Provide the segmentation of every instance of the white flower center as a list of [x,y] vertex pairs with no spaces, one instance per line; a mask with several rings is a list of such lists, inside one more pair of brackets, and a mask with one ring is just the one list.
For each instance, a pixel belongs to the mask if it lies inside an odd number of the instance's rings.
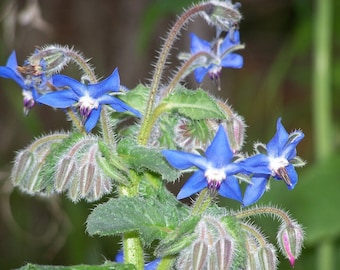
[[269,167],[272,172],[272,175],[280,178],[289,186],[293,185],[292,184],[289,176],[287,172],[286,168],[289,164],[289,162],[286,158],[280,157],[276,157],[278,158],[271,158],[270,161]]
[[224,171],[225,170],[213,168],[210,168],[206,170],[204,175],[206,178],[208,182],[208,188],[217,190],[220,186],[222,182],[222,181],[226,179],[226,175]]
[[281,157],[278,157],[274,158],[270,158],[269,168],[270,168],[274,175],[278,173],[279,169],[283,168],[289,165],[289,161],[285,158]]
[[87,118],[93,109],[97,109],[99,105],[98,101],[94,99],[88,95],[85,95],[79,99],[78,104],[80,112],[83,117]]

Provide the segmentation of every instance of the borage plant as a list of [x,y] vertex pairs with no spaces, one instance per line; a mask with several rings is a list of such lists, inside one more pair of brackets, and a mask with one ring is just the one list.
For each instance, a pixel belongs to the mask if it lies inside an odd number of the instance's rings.
[[[238,24],[241,18],[238,5],[227,1],[211,0],[194,5],[183,13],[171,29],[158,56],[150,85],[140,85],[130,90],[121,85],[117,68],[105,79],[98,81],[93,69],[82,55],[71,48],[55,45],[51,45],[37,49],[25,62],[23,66],[18,66],[15,53],[11,54],[5,66],[0,67],[0,76],[14,80],[22,89],[25,114],[36,105],[46,105],[64,110],[72,124],[72,129],[42,136],[17,153],[11,175],[12,183],[23,191],[32,195],[50,196],[56,193],[65,193],[75,203],[83,199],[90,202],[109,196],[109,200],[96,206],[87,219],[87,234],[102,236],[121,235],[122,248],[116,258],[99,266],[74,265],[72,269],[224,269],[276,269],[278,262],[276,249],[250,219],[253,215],[263,215],[276,218],[281,222],[277,235],[277,246],[293,267],[302,249],[304,234],[301,226],[284,211],[272,206],[248,206],[257,202],[268,189],[271,178],[286,185],[289,190],[293,189],[298,180],[295,168],[304,165],[304,161],[296,155],[296,147],[305,135],[299,130],[288,133],[278,118],[274,137],[266,144],[256,143],[254,155],[243,153],[242,148],[245,132],[245,124],[243,118],[234,112],[229,105],[201,88],[192,90],[186,88],[180,83],[192,72],[199,84],[208,75],[221,89],[220,76],[223,68],[242,68],[244,58],[234,51],[245,48],[241,42]],[[191,33],[191,52],[179,54],[182,64],[172,74],[170,80],[161,82],[169,53],[182,28],[197,15],[202,16],[216,31],[216,37],[211,41],[206,41]],[[176,197],[167,189],[166,184],[175,182],[182,173],[192,173]],[[240,210],[236,211],[221,206],[217,203],[220,196],[240,202]],[[60,74],[70,63],[77,65],[81,72],[79,80]],[[189,205],[179,201],[190,196],[194,198]]]

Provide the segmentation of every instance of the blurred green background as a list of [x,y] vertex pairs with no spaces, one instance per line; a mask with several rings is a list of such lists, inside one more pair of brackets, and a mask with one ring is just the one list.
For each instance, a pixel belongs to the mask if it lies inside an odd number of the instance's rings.
[[[277,116],[282,116],[284,126],[290,131],[299,128],[305,132],[305,138],[298,147],[298,154],[308,161],[308,166],[298,170],[299,182],[294,191],[288,192],[284,185],[272,183],[272,190],[264,195],[262,203],[270,202],[287,210],[304,226],[306,233],[305,248],[294,269],[313,269],[324,270],[339,269],[340,265],[340,195],[339,115],[340,111],[340,19],[335,12],[340,9],[340,1],[321,0],[317,1],[298,0],[282,1],[260,0],[243,0],[241,10],[244,17],[240,24],[241,40],[247,48],[240,52],[244,58],[244,67],[240,70],[222,70],[222,91],[215,94],[229,100],[235,110],[244,117],[248,126],[245,149],[251,152],[253,140],[266,142],[274,135]],[[0,2],[0,64],[4,65],[12,49],[16,50],[19,64],[38,46],[52,43],[73,46],[91,60],[99,77],[106,77],[118,66],[122,83],[131,89],[140,82],[147,84],[156,54],[162,39],[179,12],[193,1],[185,0],[51,0],[47,1],[27,0],[8,0]],[[82,202],[74,205],[62,196],[48,199],[29,197],[12,188],[8,178],[15,151],[27,145],[35,137],[52,130],[67,129],[70,125],[65,121],[63,113],[37,105],[27,117],[23,117],[21,91],[12,81],[0,79],[0,208],[0,269],[9,269],[19,267],[28,262],[43,264],[61,264],[66,265],[83,263],[98,264],[107,259],[114,259],[114,253],[118,246],[116,238],[92,238],[84,233],[86,217],[95,205]],[[189,25],[187,31],[193,31],[203,38],[210,39],[215,33],[199,18],[196,23]],[[176,55],[181,51],[189,51],[189,41],[187,32],[183,32],[182,38],[176,44],[170,67],[177,65]],[[278,224],[263,217],[259,222],[274,242]],[[212,92],[216,91],[216,86],[206,79],[202,86]],[[278,269],[291,269],[287,260],[282,259]],[[191,76],[187,79],[189,87],[197,87]]]

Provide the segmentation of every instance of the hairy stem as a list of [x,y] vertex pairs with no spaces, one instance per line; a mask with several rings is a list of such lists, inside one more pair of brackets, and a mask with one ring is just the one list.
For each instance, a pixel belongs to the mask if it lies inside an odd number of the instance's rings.
[[291,224],[292,222],[291,218],[288,216],[286,212],[280,209],[274,207],[268,206],[262,206],[264,207],[253,208],[245,210],[240,211],[235,214],[235,217],[241,219],[246,218],[251,216],[260,215],[269,215],[274,216],[278,218],[287,224]]
[[212,3],[202,3],[194,6],[183,13],[176,22],[171,29],[163,45],[157,61],[153,75],[149,97],[145,114],[140,131],[138,138],[138,142],[143,145],[147,144],[149,134],[145,133],[145,126],[148,126],[149,117],[152,111],[157,91],[158,91],[161,79],[170,50],[174,42],[182,29],[190,19],[199,14],[200,12],[208,10],[212,8]]

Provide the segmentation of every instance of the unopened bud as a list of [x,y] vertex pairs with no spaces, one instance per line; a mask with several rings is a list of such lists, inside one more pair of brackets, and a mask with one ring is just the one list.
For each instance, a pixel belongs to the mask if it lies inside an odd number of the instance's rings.
[[203,269],[206,262],[206,260],[208,257],[208,246],[206,242],[199,239],[193,244],[192,253],[192,269]]
[[224,122],[219,123],[213,120],[210,120],[209,123],[212,127],[213,129],[217,130],[220,124],[222,125],[227,133],[230,146],[233,152],[236,153],[241,150],[242,147],[244,142],[245,135],[245,131],[247,126],[242,116],[239,115],[233,111],[230,105],[229,105],[225,102],[218,100],[218,103],[220,107],[224,112],[226,116],[226,120],[222,121]]
[[[47,157],[50,152],[52,145],[60,143],[68,135],[64,133],[54,133],[56,134],[47,135],[39,138],[18,153],[15,159],[13,169],[12,167],[11,179],[14,185],[19,187],[21,190],[30,194],[34,194],[37,193],[42,195],[50,193],[53,188],[53,184],[49,177],[44,173],[42,173],[42,170],[45,169]],[[41,177],[42,174],[45,177]]]
[[191,269],[195,270],[204,269],[230,269],[234,266],[235,252],[235,243],[237,240],[233,238],[225,226],[224,222],[212,216],[204,216],[197,225],[196,229],[197,239],[192,245],[186,248],[181,251],[177,263],[177,269]]
[[72,181],[72,180],[76,175],[78,168],[76,167],[76,163],[74,159],[69,156],[65,156],[67,157],[62,157],[59,161],[56,167],[55,184],[55,188],[57,192],[61,192],[66,189],[70,187],[69,186]]
[[242,117],[234,113],[234,115],[229,119],[227,121],[225,125],[228,136],[230,143],[231,148],[233,151],[235,153],[241,150],[242,147],[244,142],[245,132],[246,125]]
[[59,72],[69,63],[71,59],[68,54],[71,50],[70,48],[57,45],[49,45],[49,46],[37,49],[35,51],[32,55],[28,58],[26,68],[31,67],[31,69],[34,73],[28,75],[39,75],[43,72],[48,76]]
[[[111,192],[112,186],[110,178],[106,176],[99,166],[97,157],[100,152],[98,146],[98,141],[96,137],[89,136],[87,137],[83,137],[75,143],[62,155],[60,159],[66,161],[59,163],[56,169],[56,176],[55,187],[59,192],[68,190],[68,194],[71,200],[75,202],[79,201],[81,199],[85,199],[88,201],[92,201],[100,199],[105,194]],[[68,165],[67,160],[71,161]]]
[[303,241],[304,237],[304,233],[302,228],[301,225],[296,222],[293,222],[289,224],[282,224],[280,228],[277,236],[277,240],[281,250],[285,257],[288,258],[289,262],[290,262],[291,266],[294,266],[296,260],[300,254],[302,249]]
[[236,4],[232,4],[230,0],[226,1],[210,1],[211,6],[203,13],[202,14],[208,24],[212,25],[216,27],[221,31],[228,31],[234,27],[241,19],[242,17],[238,9],[240,5],[237,2]]
[[278,260],[276,254],[276,250],[274,246],[270,244],[268,244],[268,245],[264,247],[260,247],[258,250],[258,256],[260,268],[258,269],[265,270],[273,270],[277,269]]
[[256,253],[250,252],[252,253],[248,253],[247,256],[246,270],[256,270],[260,269],[259,263],[258,256]]

